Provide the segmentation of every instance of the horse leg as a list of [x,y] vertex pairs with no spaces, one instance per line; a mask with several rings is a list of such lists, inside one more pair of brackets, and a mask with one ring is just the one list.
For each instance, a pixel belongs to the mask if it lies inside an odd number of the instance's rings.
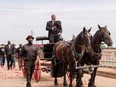
[[66,67],[64,63],[63,65],[62,72],[64,76],[63,80],[64,78],[63,86],[65,87],[69,86],[67,84],[66,78],[67,66]]
[[91,75],[90,81],[89,82],[88,87],[96,87],[95,84],[95,80],[97,69],[98,68],[94,68],[94,70]]
[[67,84],[66,78],[66,75],[65,73],[64,78],[63,86],[65,87],[69,86]]
[[57,77],[55,77],[54,84],[56,86],[58,86]]
[[74,62],[70,64],[69,63],[70,75],[70,82],[69,87],[73,87],[72,82],[75,77],[74,72],[73,72],[75,69],[75,62]]
[[77,73],[76,83],[76,87],[83,87],[82,79],[81,78],[83,77],[83,73],[82,69],[79,69]]
[[69,87],[73,87],[72,82],[73,78],[72,80],[72,70],[70,70],[70,82]]
[[55,77],[54,81],[54,85],[57,86],[58,86],[57,75],[56,69],[55,68],[57,67],[54,67],[54,77]]
[[57,75],[57,69],[56,60],[54,56],[52,61],[53,71],[53,77],[55,78],[54,81],[54,85],[57,86],[58,86]]
[[58,86],[57,75],[57,69],[58,67],[56,66],[58,65],[54,66],[54,78],[55,76],[54,85],[57,86]]

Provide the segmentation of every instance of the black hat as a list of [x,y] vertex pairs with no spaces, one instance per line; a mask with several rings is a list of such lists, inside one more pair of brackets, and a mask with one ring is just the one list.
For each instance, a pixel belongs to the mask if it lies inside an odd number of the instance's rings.
[[35,38],[31,35],[27,35],[29,36],[25,39],[28,40],[30,38],[34,39]]

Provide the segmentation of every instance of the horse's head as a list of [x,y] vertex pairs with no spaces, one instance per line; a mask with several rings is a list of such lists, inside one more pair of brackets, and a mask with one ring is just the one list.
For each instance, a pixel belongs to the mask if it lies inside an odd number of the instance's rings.
[[90,33],[91,29],[91,28],[88,30],[84,27],[82,32],[80,34],[80,41],[81,45],[84,45],[86,49],[86,52],[89,52],[91,49],[91,39],[92,37]]
[[98,29],[98,34],[100,38],[100,40],[104,42],[109,46],[111,46],[113,44],[112,40],[110,36],[111,35],[107,28],[107,26],[103,27],[102,28],[99,24],[98,26],[99,30]]

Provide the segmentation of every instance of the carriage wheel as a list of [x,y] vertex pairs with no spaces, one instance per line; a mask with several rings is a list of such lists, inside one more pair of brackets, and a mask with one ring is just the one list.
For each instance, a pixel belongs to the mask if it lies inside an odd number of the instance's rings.
[[26,72],[23,66],[22,70],[23,76],[26,77]]
[[41,77],[41,71],[40,70],[36,70],[34,74],[35,81],[38,82],[39,82],[39,81]]
[[[67,74],[68,80],[70,80],[70,72],[65,73]],[[72,79],[73,82],[74,78],[74,76]]]
[[40,82],[39,81],[41,77],[41,70],[39,65],[38,63],[35,67],[34,78],[36,82]]
[[26,72],[24,66],[24,60],[22,58],[21,62],[21,66],[23,75],[26,79]]

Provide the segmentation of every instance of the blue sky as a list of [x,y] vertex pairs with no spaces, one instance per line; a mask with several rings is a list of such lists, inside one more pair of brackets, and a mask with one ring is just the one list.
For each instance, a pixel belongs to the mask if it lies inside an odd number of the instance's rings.
[[116,18],[116,0],[0,0],[0,31],[1,29],[0,36],[1,36],[0,43],[5,43],[8,41],[6,40],[11,40],[12,42],[17,44],[20,43],[26,43],[25,37],[30,33],[32,29],[35,37],[40,36],[47,36],[47,31],[45,30],[46,22],[50,20],[51,13],[52,14],[56,14],[58,20],[61,20],[63,28],[63,32],[62,36],[66,39],[70,40],[72,38],[72,34],[76,35],[81,31],[83,27],[89,28],[92,27],[92,32],[91,30],[92,35],[96,32],[98,28],[97,26],[99,23],[102,27],[103,26],[107,25],[108,28],[111,33],[111,37],[112,37],[114,44],[112,45],[116,46],[116,41],[115,37],[116,31],[116,26],[115,22]]

